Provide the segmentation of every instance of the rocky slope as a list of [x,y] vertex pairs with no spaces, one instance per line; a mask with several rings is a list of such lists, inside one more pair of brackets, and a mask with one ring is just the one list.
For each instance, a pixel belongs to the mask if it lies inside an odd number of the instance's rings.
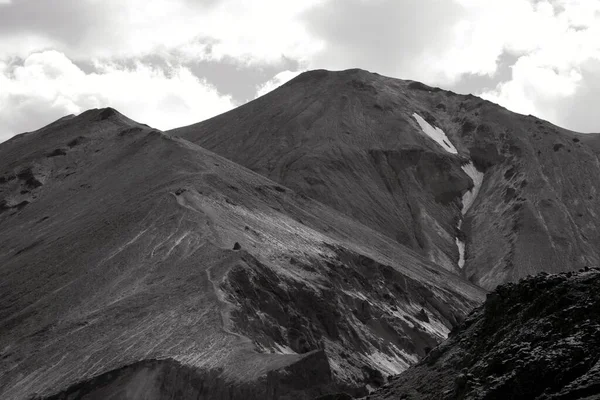
[[[359,70],[332,72],[320,70],[305,73],[263,97],[215,118],[170,132],[198,144],[312,198],[326,204],[415,251],[446,269],[462,274],[470,280],[487,289],[541,271],[557,272],[577,269],[600,262],[598,215],[600,211],[600,164],[598,160],[599,135],[584,135],[562,129],[534,117],[519,115],[476,97],[459,95],[415,82],[389,78]],[[465,214],[460,213],[470,190],[477,193]]]
[[600,269],[587,269],[579,273],[543,274],[522,280],[517,284],[502,285],[489,295],[484,305],[476,309],[461,326],[452,332],[449,339],[433,351],[421,362],[404,373],[391,379],[390,383],[366,398],[373,400],[389,399],[600,399],[600,295]]
[[4,399],[53,398],[98,398],[153,399],[178,397],[221,398],[287,398],[302,399],[341,390],[359,395],[383,383],[384,376],[402,371],[436,345],[483,297],[483,291],[379,232],[331,208],[182,139],[172,137],[131,120],[110,108],[66,117],[38,131],[20,135],[0,145],[0,397]]

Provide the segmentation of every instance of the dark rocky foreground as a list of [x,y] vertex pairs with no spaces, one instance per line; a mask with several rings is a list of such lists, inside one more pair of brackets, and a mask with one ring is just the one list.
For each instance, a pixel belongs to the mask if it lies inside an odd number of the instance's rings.
[[579,273],[543,274],[501,286],[488,295],[486,302],[475,310],[460,326],[451,332],[449,339],[431,352],[420,363],[398,376],[392,377],[386,386],[366,398],[372,400],[391,399],[600,399],[600,269],[590,269]]

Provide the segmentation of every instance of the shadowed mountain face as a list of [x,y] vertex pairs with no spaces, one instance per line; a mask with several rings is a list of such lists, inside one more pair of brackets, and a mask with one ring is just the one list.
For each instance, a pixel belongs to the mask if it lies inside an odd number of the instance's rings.
[[483,297],[483,291],[381,233],[325,205],[248,170],[183,139],[172,137],[130,120],[112,109],[94,110],[60,120],[36,132],[19,135],[0,146],[0,367],[0,399],[56,398],[119,399],[200,398],[306,398],[342,390],[358,394],[381,384],[386,375],[401,372],[441,341]]
[[591,269],[580,273],[564,273],[557,275],[542,275],[499,287],[489,295],[484,305],[475,310],[462,325],[451,333],[449,339],[433,351],[420,363],[390,381],[385,387],[369,396],[370,400],[400,399],[600,399],[600,270]]
[[[560,272],[598,263],[600,232],[595,221],[600,212],[598,147],[599,135],[583,135],[561,129],[541,120],[516,114],[476,97],[458,95],[415,82],[392,79],[358,69],[340,72],[312,71],[299,76],[282,87],[248,104],[204,122],[175,130],[170,133],[183,137],[331,207],[420,254],[448,270],[460,273],[470,280],[487,289],[541,271]],[[460,213],[470,189],[478,193],[463,217]],[[471,172],[484,173],[481,187],[473,187],[477,177],[466,168],[472,162]],[[459,268],[462,244],[464,247],[464,267]]]

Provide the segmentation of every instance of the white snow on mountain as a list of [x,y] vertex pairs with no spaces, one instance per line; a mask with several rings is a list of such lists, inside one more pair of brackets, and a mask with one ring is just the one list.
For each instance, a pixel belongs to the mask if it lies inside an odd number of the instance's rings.
[[453,154],[457,154],[458,152],[446,135],[444,131],[439,128],[432,126],[419,115],[414,112],[413,116],[417,121],[421,128],[424,133],[436,142],[441,146],[448,152]]

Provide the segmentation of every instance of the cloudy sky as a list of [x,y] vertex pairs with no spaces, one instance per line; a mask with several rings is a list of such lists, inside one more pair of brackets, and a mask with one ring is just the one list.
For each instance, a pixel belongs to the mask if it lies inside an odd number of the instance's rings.
[[305,70],[320,68],[338,70],[358,67],[389,76],[420,81],[463,93],[474,93],[520,113],[533,114],[570,129],[586,132],[600,132],[600,0],[0,0],[0,142],[18,133],[34,130],[66,114],[76,114],[90,108],[112,106],[135,120],[163,129],[194,123],[230,109],[269,91]]

